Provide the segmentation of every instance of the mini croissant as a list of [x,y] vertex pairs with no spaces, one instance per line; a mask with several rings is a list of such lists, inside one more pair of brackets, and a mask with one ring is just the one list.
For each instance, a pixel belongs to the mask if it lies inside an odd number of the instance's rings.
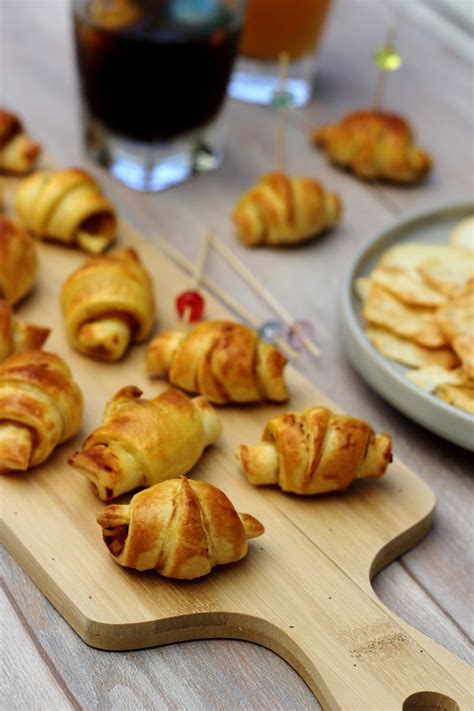
[[310,239],[325,230],[334,226],[339,220],[341,209],[341,202],[337,194],[326,192],[319,182],[311,178],[289,177],[282,173],[276,172],[262,176],[257,184],[241,197],[236,206],[232,216],[240,240],[248,245],[267,244],[273,246],[294,244]]
[[81,426],[83,405],[81,391],[72,379],[69,368],[61,358],[54,354],[37,350],[33,350],[11,356],[0,365],[0,473],[7,471],[24,471],[43,462],[57,446],[76,434]]
[[249,482],[256,485],[278,484],[285,492],[309,495],[346,489],[353,480],[368,477],[380,477],[384,474],[392,456],[391,438],[386,434],[374,434],[368,423],[363,420],[334,413],[323,407],[311,407],[300,413],[289,413],[278,416],[269,421],[262,435],[262,441],[254,446],[241,445],[237,453]]
[[33,287],[37,273],[37,256],[36,245],[33,239],[11,219],[4,215],[0,215],[0,299],[4,299],[13,305],[23,298]]
[[12,354],[26,351],[40,349],[50,333],[50,329],[45,327],[41,327],[15,320],[12,313],[12,309],[9,303],[0,299],[0,363]]
[[187,391],[200,393],[212,402],[222,404],[230,402],[244,403],[267,400],[281,402],[289,397],[283,377],[283,370],[286,363],[285,357],[271,345],[260,339],[255,332],[241,324],[223,321],[209,321],[198,324],[187,334],[181,331],[164,331],[154,338],[147,350],[147,370],[150,375],[168,377],[170,383]]
[[152,399],[141,399],[142,392],[133,385],[120,390],[107,405],[102,424],[86,439],[81,450],[70,457],[69,464],[89,478],[98,496],[105,501],[141,486],[149,486],[170,478],[177,477],[189,471],[200,458],[205,447],[217,440],[221,433],[221,425],[214,410],[204,398],[198,397],[191,400],[183,393],[172,388]]
[[263,525],[249,514],[238,513],[231,502],[221,490],[205,482],[189,480],[184,475],[179,479],[168,480],[136,494],[128,505],[108,505],[96,517],[103,530],[103,538],[115,561],[120,565],[141,570],[154,570],[165,577],[191,580],[208,574],[214,566],[239,561],[247,554],[248,548],[247,540],[264,534]]
[[0,109],[0,172],[19,174],[24,174],[29,172],[33,166],[41,150],[40,146],[32,141],[25,133],[18,117],[4,109]]
[[139,343],[147,338],[153,326],[155,317],[155,307],[152,280],[132,247],[110,255],[90,258],[65,281],[61,293],[61,305],[69,341],[76,350],[92,358],[107,361],[115,361],[121,358],[131,343]]
[[15,202],[16,211],[24,227],[39,239],[46,239],[72,245],[77,245],[85,251],[94,254],[102,253],[114,240],[117,220],[113,206],[106,200],[94,179],[82,169],[73,168],[68,170],[52,171],[39,171],[22,180],[17,192]]
[[325,126],[312,132],[312,140],[319,146],[324,149],[329,159],[340,166],[347,168],[364,179],[379,179],[406,184],[420,181],[431,170],[431,157],[415,144],[410,126],[403,118],[377,110],[367,110],[350,114],[336,124]]

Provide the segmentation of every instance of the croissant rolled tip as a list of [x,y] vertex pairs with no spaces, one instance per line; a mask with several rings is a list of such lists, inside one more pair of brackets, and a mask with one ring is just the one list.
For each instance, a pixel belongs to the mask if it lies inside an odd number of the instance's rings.
[[263,524],[250,514],[244,513],[240,513],[239,515],[243,525],[247,539],[250,539],[258,537],[264,534],[265,530]]

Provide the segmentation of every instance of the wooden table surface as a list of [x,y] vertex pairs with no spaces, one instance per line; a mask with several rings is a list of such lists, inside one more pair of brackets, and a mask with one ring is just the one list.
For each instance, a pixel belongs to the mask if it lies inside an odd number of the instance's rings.
[[[204,227],[210,225],[296,317],[313,320],[324,356],[317,363],[304,354],[298,361],[302,371],[348,411],[371,420],[375,428],[391,432],[397,454],[432,487],[438,499],[434,528],[426,539],[374,579],[374,587],[383,602],[403,618],[466,660],[472,659],[472,485],[469,454],[409,421],[377,396],[354,372],[342,348],[338,319],[339,283],[357,248],[375,232],[410,211],[473,195],[472,56],[464,34],[430,21],[418,3],[341,0],[335,4],[321,53],[316,99],[310,107],[293,112],[289,131],[288,170],[298,174],[314,174],[343,195],[345,210],[342,226],[333,234],[291,252],[249,251],[235,243],[228,214],[236,197],[272,164],[273,120],[268,109],[230,102],[226,108],[227,150],[221,170],[155,196],[132,193],[86,161],[82,156],[68,6],[63,0],[0,0],[0,101],[19,112],[37,138],[61,164],[84,164],[97,173],[125,216],[151,240],[158,233],[192,259]],[[253,709],[319,709],[317,700],[293,670],[272,652],[248,643],[232,641],[199,641],[136,652],[108,653],[87,647],[42,596],[11,557],[3,551],[4,583],[0,600],[4,627],[2,708],[7,709]],[[427,183],[414,189],[370,186],[327,166],[321,155],[308,148],[307,127],[338,117],[347,110],[369,104],[375,81],[369,55],[394,22],[398,26],[399,46],[405,61],[404,69],[390,78],[386,105],[406,115],[415,125],[421,142],[436,158],[435,170]],[[208,273],[263,321],[272,315],[216,256],[210,256]],[[159,73],[150,75],[150,90],[159,91]]]

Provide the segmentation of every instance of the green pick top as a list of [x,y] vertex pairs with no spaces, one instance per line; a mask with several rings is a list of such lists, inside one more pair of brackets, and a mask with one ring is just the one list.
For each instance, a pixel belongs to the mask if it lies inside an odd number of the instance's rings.
[[293,104],[293,95],[289,91],[285,90],[277,90],[273,92],[271,101],[271,105],[275,108],[279,109],[284,108],[290,108]]
[[402,56],[392,47],[385,47],[375,51],[373,55],[373,60],[378,69],[389,72],[398,70],[402,63]]

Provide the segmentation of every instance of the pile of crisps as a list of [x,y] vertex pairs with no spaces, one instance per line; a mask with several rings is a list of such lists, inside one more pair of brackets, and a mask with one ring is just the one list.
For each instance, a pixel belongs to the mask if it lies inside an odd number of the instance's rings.
[[407,379],[458,408],[474,414],[474,216],[459,223],[449,235],[449,244],[444,245],[405,243],[392,247],[385,252],[370,276],[356,280],[356,290],[363,303],[362,313],[366,321],[366,332],[373,345],[385,356],[416,369],[406,372]]

